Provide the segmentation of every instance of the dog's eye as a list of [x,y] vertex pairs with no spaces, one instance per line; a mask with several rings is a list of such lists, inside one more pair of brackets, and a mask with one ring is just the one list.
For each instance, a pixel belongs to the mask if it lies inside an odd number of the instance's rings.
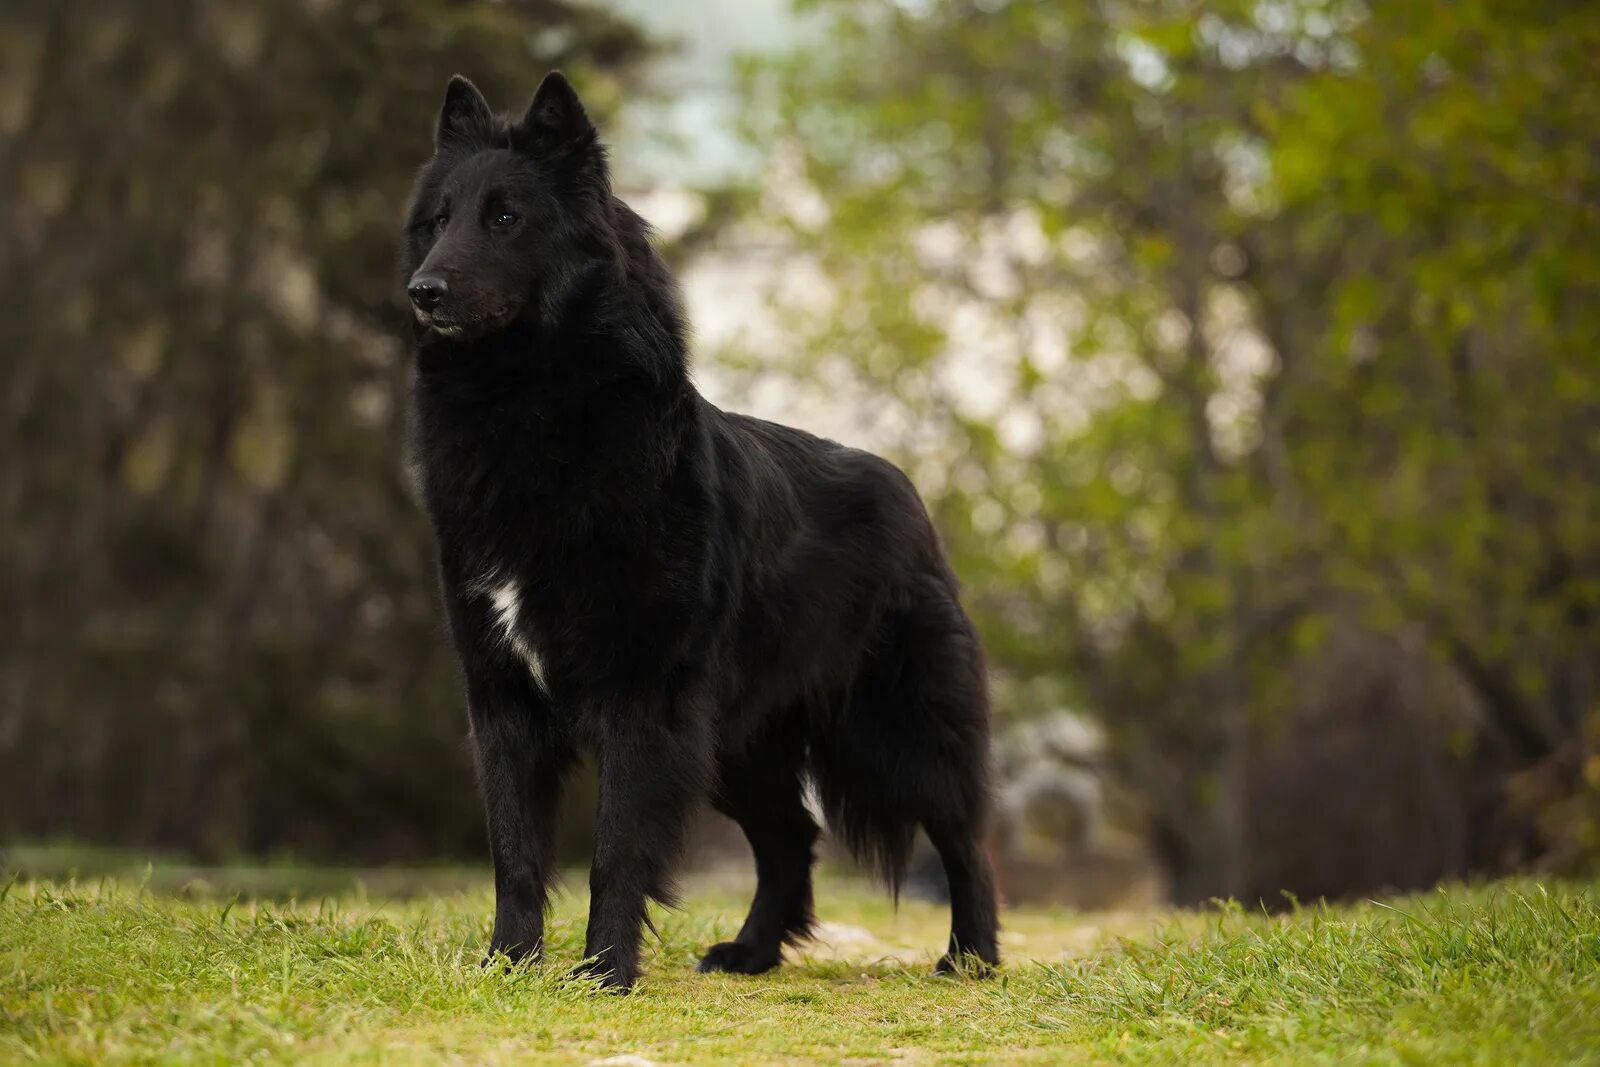
[[439,213],[433,220],[434,229],[443,229],[447,224],[449,220],[448,214],[444,213]]
[[519,217],[513,213],[507,212],[500,212],[491,220],[494,226],[500,228],[510,227],[519,221]]

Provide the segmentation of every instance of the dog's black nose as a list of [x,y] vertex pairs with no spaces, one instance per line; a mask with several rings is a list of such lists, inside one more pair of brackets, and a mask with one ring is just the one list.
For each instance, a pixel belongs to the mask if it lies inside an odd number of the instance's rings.
[[408,287],[408,293],[414,305],[422,311],[431,311],[440,305],[448,293],[447,284],[443,278],[430,276],[414,279]]

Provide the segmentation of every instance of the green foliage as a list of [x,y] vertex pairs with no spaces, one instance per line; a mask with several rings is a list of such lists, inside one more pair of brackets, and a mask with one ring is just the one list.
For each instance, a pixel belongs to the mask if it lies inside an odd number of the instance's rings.
[[436,600],[431,543],[403,465],[408,315],[397,299],[398,233],[412,175],[431,150],[432,123],[449,74],[466,71],[497,101],[513,103],[551,67],[566,66],[602,114],[630,92],[649,45],[633,27],[591,7],[553,0],[490,4],[239,1],[201,4],[72,0],[3,5],[0,23],[0,283],[16,311],[0,317],[5,383],[0,412],[0,601],[0,836],[47,834],[185,847],[213,855],[278,849],[377,856],[478,852],[482,829],[463,752],[461,699]]
[[[1469,831],[1449,870],[1492,867],[1543,851],[1570,859],[1600,839],[1581,799],[1586,721],[1600,721],[1600,528],[1594,521],[1600,486],[1600,139],[1600,22],[1579,6],[1558,3],[1352,4],[1337,0],[1111,3],[823,0],[806,6],[827,27],[820,45],[749,70],[752,136],[783,148],[761,225],[778,228],[828,279],[827,315],[808,305],[783,319],[799,350],[786,372],[865,397],[867,439],[900,458],[930,498],[1000,675],[1003,712],[1029,715],[1049,700],[1074,699],[1106,720],[1185,898],[1278,888],[1251,866],[1282,843],[1250,837],[1271,735],[1326,720],[1403,719],[1417,724],[1416,764],[1401,779],[1434,781]],[[1330,780],[1305,780],[1295,804],[1350,807],[1361,758]],[[1515,804],[1505,775],[1531,772],[1542,782],[1534,810]],[[1365,849],[1363,825],[1329,848]]]
[[[1600,908],[1590,884],[1518,882],[1350,908],[1305,908],[1275,919],[1238,911],[1095,918],[1094,928],[1062,914],[1012,913],[1011,961],[993,982],[931,978],[932,947],[913,964],[873,958],[883,944],[842,959],[823,955],[756,978],[692,973],[698,949],[733,930],[743,901],[726,893],[696,893],[688,911],[664,914],[649,973],[636,993],[618,997],[563,978],[581,946],[582,896],[561,898],[549,929],[551,959],[541,968],[479,968],[490,908],[486,891],[398,904],[347,898],[308,903],[172,900],[125,888],[13,883],[0,905],[0,1058],[70,1062],[347,1062],[581,1062],[629,1053],[655,1062],[794,1063],[904,1060],[971,1063],[1466,1062],[1490,1064],[1588,1062],[1600,1041]],[[909,901],[893,916],[882,899],[850,884],[826,884],[818,895],[827,919],[934,946],[944,933],[944,909]]]

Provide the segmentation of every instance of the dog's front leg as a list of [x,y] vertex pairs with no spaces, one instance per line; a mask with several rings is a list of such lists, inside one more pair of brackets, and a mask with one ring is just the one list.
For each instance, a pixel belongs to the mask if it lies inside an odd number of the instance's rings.
[[640,708],[638,716],[621,716],[601,744],[599,756],[599,804],[596,829],[596,850],[590,878],[591,897],[584,963],[579,972],[600,976],[604,986],[630,988],[637,979],[641,929],[646,920],[646,898],[674,904],[673,873],[683,848],[687,819],[694,798],[704,792],[711,753],[705,719],[686,703],[666,712]]
[[496,695],[490,685],[474,685],[470,708],[474,752],[487,820],[493,862],[496,897],[495,919],[489,947],[490,956],[500,952],[514,961],[532,954],[536,959],[542,948],[547,890],[556,868],[554,833],[562,780],[573,759],[569,746],[549,728],[549,717],[544,708],[525,700],[508,700]]
[[555,827],[562,783],[576,756],[571,740],[554,713],[549,697],[504,635],[492,601],[473,586],[461,583],[447,566],[445,573],[450,624],[467,683],[472,748],[485,812],[494,870],[496,909],[488,955],[502,953],[514,961],[541,952],[548,887],[556,870]]

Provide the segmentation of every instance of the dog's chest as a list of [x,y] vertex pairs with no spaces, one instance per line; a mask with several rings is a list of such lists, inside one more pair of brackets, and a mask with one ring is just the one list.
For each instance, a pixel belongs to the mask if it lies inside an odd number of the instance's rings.
[[548,692],[548,685],[545,661],[538,648],[531,629],[524,620],[525,606],[522,588],[514,578],[493,576],[477,583],[474,588],[476,594],[487,601],[496,638],[504,643],[526,666],[535,684],[541,691]]

